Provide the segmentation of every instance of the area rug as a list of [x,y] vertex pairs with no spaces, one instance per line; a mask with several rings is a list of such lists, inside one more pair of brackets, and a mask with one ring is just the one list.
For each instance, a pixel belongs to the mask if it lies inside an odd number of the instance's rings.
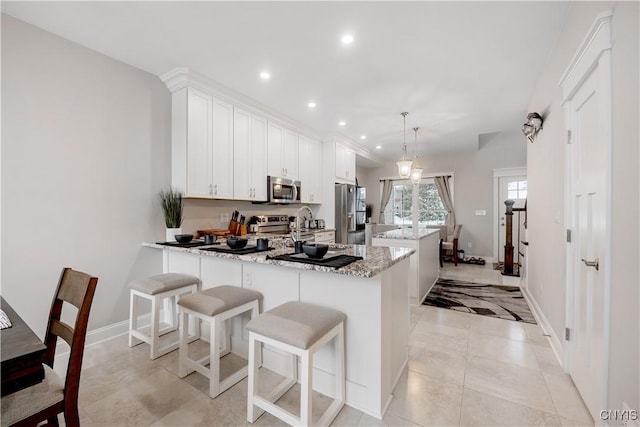
[[445,308],[458,311],[535,324],[537,324],[519,288],[510,286],[477,283],[459,280],[439,278],[432,288],[423,303],[430,306]]

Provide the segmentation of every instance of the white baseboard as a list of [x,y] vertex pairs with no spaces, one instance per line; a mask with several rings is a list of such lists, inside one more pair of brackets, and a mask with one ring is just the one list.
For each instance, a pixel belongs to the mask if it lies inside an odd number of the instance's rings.
[[532,314],[543,331],[548,337],[550,345],[560,365],[564,370],[564,348],[562,342],[555,333],[550,323],[540,308],[537,302],[529,292],[528,288],[521,287],[522,294],[532,310]]
[[[114,323],[114,324],[88,331],[86,335],[85,348],[87,348],[122,335],[128,334],[129,326],[129,320]],[[61,358],[67,358],[70,350],[70,348],[64,340],[59,340],[56,349],[56,359]],[[138,327],[145,327],[150,325],[150,314],[140,315],[138,322]]]

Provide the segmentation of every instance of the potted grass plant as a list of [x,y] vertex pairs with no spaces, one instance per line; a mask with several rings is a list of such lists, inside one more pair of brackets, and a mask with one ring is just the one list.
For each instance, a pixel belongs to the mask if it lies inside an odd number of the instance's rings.
[[175,240],[175,234],[181,234],[181,226],[183,219],[183,195],[181,191],[170,188],[169,189],[160,191],[159,195],[164,216],[166,228],[166,242]]

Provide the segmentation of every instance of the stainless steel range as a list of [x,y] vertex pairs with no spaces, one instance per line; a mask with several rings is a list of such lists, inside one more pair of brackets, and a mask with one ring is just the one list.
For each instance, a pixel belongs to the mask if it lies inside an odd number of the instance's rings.
[[252,226],[252,231],[259,233],[265,233],[284,234],[289,233],[289,217],[286,215],[258,215],[256,224]]

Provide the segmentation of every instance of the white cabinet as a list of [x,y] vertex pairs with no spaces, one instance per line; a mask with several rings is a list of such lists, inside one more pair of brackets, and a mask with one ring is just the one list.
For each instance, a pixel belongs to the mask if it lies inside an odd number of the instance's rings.
[[299,180],[299,171],[298,134],[286,128],[284,134],[283,157],[283,165],[285,173],[284,177],[296,180]]
[[269,176],[282,177],[298,180],[298,135],[294,132],[284,128],[274,123],[268,122],[267,162],[267,171]]
[[212,197],[218,199],[233,199],[233,105],[223,101],[213,98],[213,141],[211,157],[211,161],[213,165],[212,172]]
[[263,118],[238,108],[234,108],[234,200],[266,201],[267,197],[266,190],[266,169],[267,121]]
[[269,176],[281,177],[284,173],[283,159],[282,154],[284,143],[284,130],[285,129],[269,121],[268,126],[267,160],[267,171]]
[[321,143],[303,136],[299,134],[299,176],[301,183],[302,190],[301,203],[322,203],[322,156]]
[[355,184],[356,167],[355,152],[349,148],[339,143],[335,143],[335,164],[336,166],[335,171],[336,179],[341,182]]
[[316,231],[314,234],[314,242],[317,243],[328,243],[326,244],[332,243],[330,244],[335,243],[335,231]]
[[173,93],[172,118],[172,182],[173,186],[184,191],[186,197],[233,199],[233,105],[217,99],[201,91],[191,88],[185,88]]
[[[212,110],[213,98],[208,94],[192,89],[188,89],[186,110],[184,114],[187,126],[184,135],[180,135],[181,139],[181,156],[186,155],[185,163],[171,168],[174,179],[173,185],[181,189],[187,197],[195,197],[210,198],[212,187],[212,173],[213,165],[211,156],[212,146],[212,121],[213,117]],[[179,170],[186,171],[186,180],[175,176]],[[175,182],[176,178],[183,182]],[[174,162],[176,157],[174,152],[173,158]],[[174,136],[174,143],[177,141]]]

